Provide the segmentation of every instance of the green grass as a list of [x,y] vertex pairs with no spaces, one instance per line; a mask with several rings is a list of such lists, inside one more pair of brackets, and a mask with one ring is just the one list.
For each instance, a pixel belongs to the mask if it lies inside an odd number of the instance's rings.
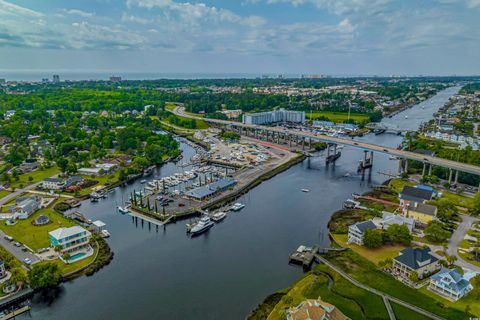
[[480,305],[479,300],[480,292],[480,288],[474,286],[474,288],[469,294],[455,302],[446,299],[427,289],[426,285],[425,287],[421,288],[420,291],[424,294],[431,297],[441,303],[449,307],[455,308],[465,312],[467,305],[470,307],[470,312],[476,316],[480,316]]
[[[473,208],[474,204],[473,203],[473,198],[468,197],[454,193],[441,190],[443,197],[449,200],[457,206],[463,207],[468,209]],[[412,182],[401,179],[392,179],[389,186],[393,189],[398,192],[402,191],[404,186],[414,186],[417,184]]]
[[[41,170],[42,169],[38,169],[32,172],[25,174],[19,175],[19,180],[17,181],[12,180],[11,186],[15,188],[20,188],[20,185],[24,185],[22,186],[25,187],[29,185],[43,180],[46,178],[51,177],[59,173],[60,173],[60,171],[57,166],[52,166],[52,167]],[[29,181],[29,177],[33,177],[31,181]]]
[[[268,320],[277,320],[284,319],[285,310],[291,307],[296,306],[306,299],[321,299],[336,306],[339,310],[347,316],[353,319],[388,319],[388,314],[381,298],[360,288],[353,286],[336,272],[324,265],[317,265],[313,271],[309,273],[294,284],[276,305],[268,317]],[[328,286],[330,281],[332,281],[331,287]]]
[[[48,232],[61,227],[69,227],[75,225],[73,221],[64,217],[60,214],[55,212],[51,209],[52,205],[50,208],[41,209],[25,220],[18,220],[18,223],[12,226],[6,225],[4,221],[0,221],[0,229],[8,235],[12,236],[15,240],[20,242],[35,250],[42,248],[49,247],[50,244]],[[32,221],[36,218],[41,214],[42,214],[50,218],[50,223],[42,226],[33,226]]]
[[347,244],[348,235],[341,234],[333,235],[334,240],[343,247],[346,247],[351,249],[365,258],[372,262],[377,264],[384,259],[397,257],[400,251],[407,247],[403,245],[385,245],[379,248],[373,249],[368,248],[364,246],[360,246],[355,244]]
[[409,303],[417,306],[443,317],[447,319],[463,319],[467,318],[462,310],[448,306],[433,298],[403,284],[387,274],[377,269],[374,264],[351,250],[342,252],[332,253],[324,256],[337,266],[347,272],[355,279],[371,287],[382,291]]
[[[331,121],[337,123],[342,123],[348,119],[348,113],[346,112],[338,112],[318,111],[314,111],[313,113],[312,111],[312,116],[313,120],[315,120],[319,118],[324,117],[328,118]],[[350,120],[353,120],[358,123],[368,123],[370,118],[368,114],[364,114],[352,113],[350,115]],[[306,117],[309,121],[310,119],[310,112],[306,111]]]
[[391,306],[393,310],[397,320],[428,320],[431,319],[427,317],[413,311],[407,308],[397,304],[390,301]]
[[0,199],[10,194],[12,192],[9,192],[5,190],[0,190]]

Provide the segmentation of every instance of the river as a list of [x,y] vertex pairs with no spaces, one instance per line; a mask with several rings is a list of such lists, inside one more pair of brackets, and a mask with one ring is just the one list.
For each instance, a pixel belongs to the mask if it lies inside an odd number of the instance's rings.
[[[356,174],[357,162],[364,156],[361,150],[345,147],[335,166],[326,167],[324,156],[310,158],[263,183],[243,196],[241,200],[247,206],[242,210],[231,214],[222,222],[203,235],[192,239],[185,235],[185,222],[180,222],[156,229],[154,225],[135,223],[130,216],[117,213],[115,207],[123,198],[127,198],[133,188],[141,189],[139,184],[117,189],[109,198],[97,203],[84,202],[79,209],[93,220],[99,219],[105,222],[112,236],[107,241],[115,253],[113,262],[91,277],[82,277],[62,285],[54,298],[35,296],[31,314],[33,319],[118,319],[244,319],[247,314],[268,295],[291,284],[302,275],[302,269],[288,265],[288,255],[301,244],[329,244],[326,226],[332,213],[341,208],[342,203],[353,193],[361,193],[369,190],[371,184],[378,184],[389,178],[378,172],[396,172],[399,163],[395,160],[389,160],[386,155],[375,154],[371,182]],[[400,114],[384,121],[410,129],[415,129],[458,91],[460,87],[452,87]],[[386,146],[398,146],[403,137],[389,134],[379,135],[368,135],[359,139]],[[158,169],[156,175],[166,175],[183,170],[170,163]],[[185,160],[194,155],[194,149],[182,143]],[[302,188],[310,189],[309,193],[300,192]]]

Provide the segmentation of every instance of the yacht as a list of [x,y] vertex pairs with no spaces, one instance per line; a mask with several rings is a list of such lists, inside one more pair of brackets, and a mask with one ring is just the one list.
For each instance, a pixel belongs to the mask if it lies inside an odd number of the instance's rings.
[[214,223],[211,221],[209,217],[205,216],[204,216],[190,229],[190,234],[191,232],[192,236],[198,235],[206,231],[212,227],[213,227]]
[[214,222],[218,222],[222,220],[226,217],[226,213],[222,211],[220,211],[212,215],[212,219]]
[[118,206],[117,208],[120,213],[125,214],[130,212],[126,207]]
[[235,203],[230,209],[233,211],[238,211],[244,208],[246,206],[243,204],[239,203]]

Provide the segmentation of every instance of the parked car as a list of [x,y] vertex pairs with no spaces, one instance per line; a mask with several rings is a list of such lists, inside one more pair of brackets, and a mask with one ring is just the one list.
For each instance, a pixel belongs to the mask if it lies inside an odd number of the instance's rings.
[[23,245],[17,241],[18,242],[14,242],[14,244],[16,247],[20,247]]
[[24,261],[25,264],[30,265],[31,265],[32,261],[28,258],[25,258]]
[[5,234],[4,239],[5,239],[10,242],[13,241],[13,237],[6,235]]

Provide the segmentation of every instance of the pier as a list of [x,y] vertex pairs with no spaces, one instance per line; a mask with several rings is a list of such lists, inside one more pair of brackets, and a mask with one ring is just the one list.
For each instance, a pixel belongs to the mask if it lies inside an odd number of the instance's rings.
[[319,250],[317,246],[311,247],[307,247],[303,245],[302,245],[298,247],[296,251],[289,255],[289,263],[300,265],[301,265],[306,269],[310,269],[312,265],[315,260],[315,256],[318,252],[318,250]]

